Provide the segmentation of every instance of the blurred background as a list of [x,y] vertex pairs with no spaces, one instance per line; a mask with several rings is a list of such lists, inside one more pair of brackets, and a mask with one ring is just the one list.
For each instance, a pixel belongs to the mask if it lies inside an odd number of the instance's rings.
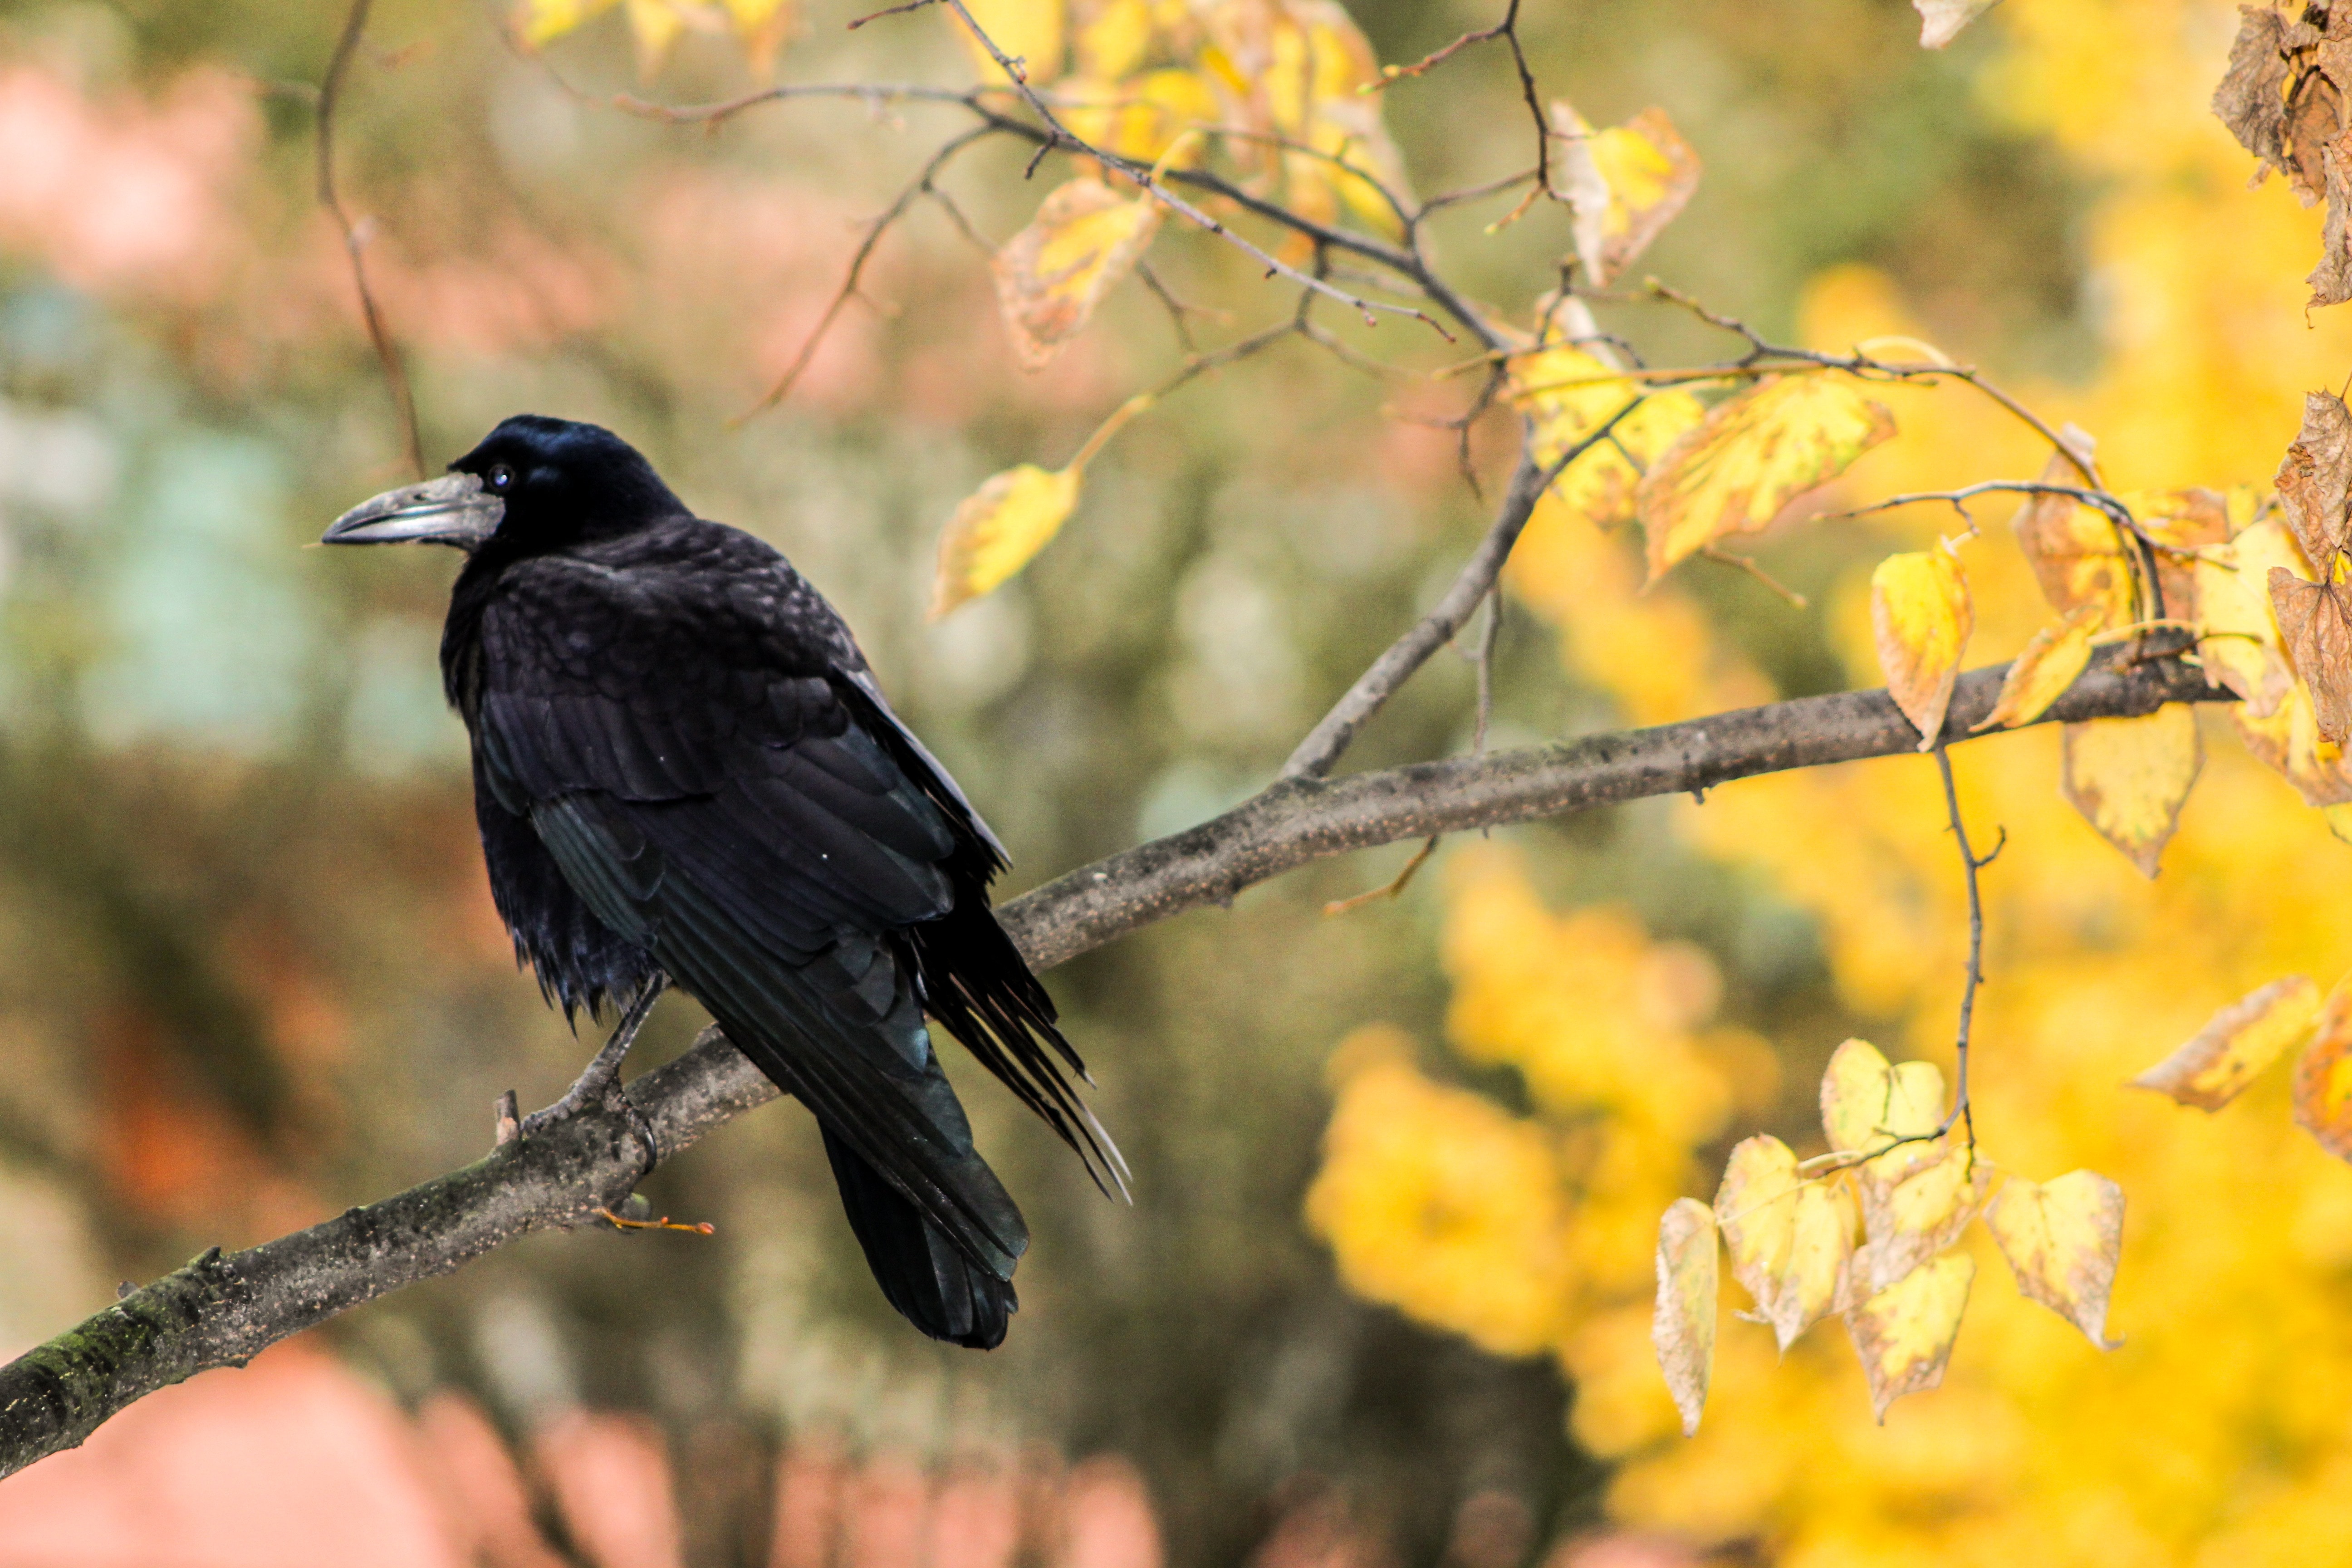
[[[749,1115],[656,1173],[648,1197],[716,1236],[541,1236],[137,1406],[88,1446],[0,1484],[0,1568],[275,1563],[1368,1568],[1889,1563],[2298,1563],[2352,1531],[2352,1174],[2292,1129],[2277,1080],[2210,1120],[2116,1087],[2253,984],[2352,963],[2347,850],[2208,712],[2206,774],[2157,882],[2145,882],[2058,800],[2053,732],[1997,737],[1955,754],[1970,820],[2011,837],[1991,871],[1976,1124],[2005,1169],[2115,1175],[2132,1204],[2107,1355],[2014,1292],[1989,1246],[1947,1383],[1875,1424],[1840,1328],[1822,1323],[1783,1362],[1727,1312],[1706,1426],[1680,1437],[1647,1342],[1656,1215],[1756,1130],[1815,1151],[1814,1080],[1843,1037],[1948,1063],[1966,925],[1931,763],[1897,758],[1450,843],[1398,900],[1322,913],[1397,872],[1408,846],[1320,865],[1094,952],[1049,976],[1137,1176],[1134,1207],[1102,1202],[1062,1148],[958,1059],[975,1123],[1036,1233],[1009,1343],[982,1356],[919,1341],[871,1286],[806,1118],[787,1104]],[[500,1089],[546,1103],[589,1053],[515,969],[478,867],[459,723],[442,706],[434,651],[453,561],[430,552],[305,552],[337,511],[409,475],[338,237],[313,199],[313,103],[342,11],[285,0],[0,4],[0,1352],[31,1345],[210,1245],[247,1246],[479,1157]],[[352,69],[338,127],[341,178],[437,467],[520,409],[601,421],[638,445],[692,505],[777,543],[843,608],[895,699],[1013,847],[1011,892],[1213,814],[1265,784],[1311,719],[1446,581],[1486,516],[1455,469],[1461,383],[1376,379],[1297,342],[1194,385],[1119,437],[1062,536],[1005,590],[928,623],[931,545],[961,496],[1013,462],[1061,463],[1109,408],[1181,363],[1165,310],[1132,282],[1047,372],[1018,370],[979,249],[929,205],[884,242],[867,291],[780,407],[741,419],[811,329],[868,219],[961,121],[952,109],[772,104],[707,132],[616,112],[611,93],[694,102],[755,85],[740,47],[690,31],[647,80],[617,12],[524,57],[487,6],[383,0]],[[1529,0],[1523,28],[1540,80],[1601,125],[1662,105],[1706,163],[1696,199],[1640,265],[1778,335],[1835,349],[1887,331],[1927,338],[2094,435],[2119,488],[2265,485],[2312,387],[2352,371],[2352,331],[2302,307],[2320,219],[2270,185],[2203,110],[2237,20],[2223,0],[2013,0],[1936,55],[1901,0]],[[1642,595],[1636,542],[1548,509],[1519,552],[1496,668],[1498,746],[1869,684],[1868,568],[1951,515],[1784,525],[1760,555],[1809,608],[1703,561]],[[1423,195],[1516,172],[1531,149],[1508,58],[1490,45],[1385,95],[1386,121]],[[2032,435],[1951,390],[1889,389],[1903,436],[1853,470],[1840,501],[2040,469]],[[940,11],[845,31],[866,1],[807,0],[784,80],[973,80]],[[1569,238],[1552,210],[1489,236],[1493,202],[1438,225],[1433,249],[1465,289],[1524,324]],[[1291,309],[1244,259],[1171,229],[1152,264],[1216,342]],[[1475,709],[1469,665],[1443,655],[1363,737],[1350,767],[1466,749]],[[1974,550],[1978,664],[2010,657],[2045,614],[1997,524]],[[1484,0],[1349,0],[1380,59],[1405,62],[1494,17]],[[991,146],[947,181],[982,239],[1009,237],[1054,181]],[[1626,305],[1603,319],[1662,363],[1725,352],[1685,316]],[[1351,343],[1423,370],[1456,353],[1392,321]],[[682,997],[664,1005],[639,1067],[680,1048],[702,1021]],[[1501,416],[1472,445],[1490,494],[1509,456]]]

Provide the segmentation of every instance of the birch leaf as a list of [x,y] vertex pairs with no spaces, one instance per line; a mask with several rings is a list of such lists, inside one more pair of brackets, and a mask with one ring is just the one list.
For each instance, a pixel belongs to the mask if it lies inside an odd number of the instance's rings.
[[971,598],[989,593],[1016,574],[1054,537],[1074,509],[1080,492],[1077,467],[1050,471],[1024,463],[993,476],[959,506],[941,537],[931,616],[934,619]]
[[1869,1384],[1876,1417],[1883,1424],[1891,1403],[1907,1394],[1932,1390],[1940,1384],[1966,1306],[1974,1273],[1974,1261],[1963,1253],[1949,1253],[1910,1273],[1899,1282],[1847,1312],[1847,1324]]
[[2267,1066],[2310,1029],[2320,1008],[2320,995],[2315,982],[2298,974],[2273,982],[2218,1012],[2197,1035],[2163,1060],[2131,1079],[2131,1086],[2162,1091],[2181,1104],[2215,1111],[2231,1101]]
[[2064,726],[2063,792],[2066,797],[2095,829],[2152,879],[2157,874],[2161,852],[2178,826],[2179,815],[2200,771],[2203,752],[2195,716],[2189,705],[2173,702],[2145,717],[2121,717]]
[[2197,653],[2214,682],[2238,693],[2247,712],[2258,720],[2275,714],[2294,680],[2286,662],[2269,591],[2272,572],[2279,568],[2299,576],[2305,570],[2299,550],[2282,520],[2268,516],[2243,530],[2224,545],[2204,552],[2193,566],[2200,637]]
[[1548,467],[1637,395],[1642,401],[1612,427],[1610,438],[1593,445],[1568,465],[1554,482],[1552,494],[1573,511],[1605,528],[1630,519],[1642,469],[1705,416],[1705,407],[1688,390],[1674,389],[1642,395],[1640,389],[1593,354],[1571,346],[1538,350],[1512,359],[1507,391],[1513,402],[1530,421],[1532,457]]
[[1700,180],[1702,162],[1661,108],[1648,108],[1622,125],[1596,131],[1569,103],[1556,100],[1551,109],[1552,128],[1560,140],[1557,164],[1573,216],[1572,231],[1578,257],[1593,284],[1603,286],[1641,253],[1685,205]]
[[2060,1313],[2105,1351],[2122,1343],[2105,1337],[2105,1320],[2120,1249],[2125,1195],[2117,1183],[2090,1171],[2074,1171],[2043,1184],[2012,1176],[1986,1213],[1986,1224],[2009,1264],[2021,1293]]
[[1881,562],[1872,575],[1872,614],[1877,655],[1893,700],[1922,736],[1920,751],[1931,749],[1940,734],[1964,650],[1972,629],[1972,608],[1963,568],[1948,545],[1934,550],[1893,554]]
[[1795,1155],[1777,1137],[1759,1135],[1745,1140],[1732,1150],[1716,1201],[1716,1213],[1736,1279],[1748,1290],[1759,1316],[1772,1326],[1782,1352],[1814,1321],[1830,1312],[1838,1300],[1853,1243],[1854,1218],[1852,1204],[1843,1189],[1801,1179]]
[[2100,614],[2096,605],[2084,605],[2066,618],[2039,629],[2010,668],[1993,710],[1971,731],[1971,734],[1998,727],[2017,727],[2033,723],[2071,687],[2089,664]]
[[1676,1200],[1662,1217],[1656,1260],[1657,1292],[1652,1335],[1664,1375],[1680,1414],[1685,1436],[1696,1434],[1709,1384],[1719,1291],[1715,1215],[1706,1205],[1687,1197]]
[[1874,1147],[1885,1141],[1885,1128],[1893,1082],[1893,1070],[1881,1052],[1866,1041],[1850,1037],[1835,1050],[1822,1078],[1820,1095],[1823,1129],[1832,1151],[1858,1152]]
[[[1854,1253],[1851,1269],[1855,1293],[1867,1297],[1891,1288],[1947,1248],[1959,1236],[1981,1206],[1990,1184],[1990,1167],[1947,1137],[1897,1151],[1861,1168],[1857,1174],[1865,1241]],[[1893,1171],[1880,1172],[1880,1165],[1894,1164]]]
[[1102,298],[1134,268],[1155,237],[1160,217],[1160,205],[1147,195],[1126,200],[1099,181],[1082,177],[1065,184],[1046,197],[1031,224],[1005,244],[992,264],[1000,304],[1024,369],[1042,369],[1086,325]]
[[1709,410],[1703,421],[1660,457],[1635,489],[1636,510],[1646,531],[1651,581],[1722,536],[1761,531],[1794,497],[1835,479],[1866,451],[1894,436],[1892,415],[1843,378],[1828,375],[1770,376]]

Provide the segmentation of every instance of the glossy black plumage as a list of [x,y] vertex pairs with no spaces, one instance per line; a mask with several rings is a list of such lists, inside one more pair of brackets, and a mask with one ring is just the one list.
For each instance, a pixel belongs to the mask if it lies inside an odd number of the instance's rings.
[[566,1012],[633,996],[659,972],[703,1003],[751,1060],[817,1116],[848,1215],[887,1297],[926,1333],[973,1346],[999,1343],[1016,1300],[1010,1279],[1028,1237],[1017,1207],[975,1150],[967,1121],[930,1048],[927,1010],[1111,1181],[1118,1159],[1062,1074],[1084,1068],[1055,1026],[1054,1005],[989,912],[986,886],[1004,864],[1002,849],[951,780],[891,712],[845,624],[781,554],[750,534],[693,517],[633,448],[600,427],[518,416],[452,468],[504,501],[493,532],[469,539],[441,650],[446,691],[472,736],[477,811],[494,899],[520,952]]

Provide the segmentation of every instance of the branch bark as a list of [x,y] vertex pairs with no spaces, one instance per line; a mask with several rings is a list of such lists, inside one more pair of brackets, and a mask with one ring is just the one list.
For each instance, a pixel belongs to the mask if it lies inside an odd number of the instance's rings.
[[[1047,969],[1121,935],[1204,903],[1227,904],[1239,890],[1322,857],[1437,833],[1532,820],[1664,795],[1699,792],[1747,776],[1918,751],[1919,738],[1883,689],[1786,701],[1662,727],[1360,773],[1335,781],[1288,777],[1221,817],[1081,868],[1010,902],[1001,917],[1032,965]],[[598,1209],[619,1209],[642,1174],[639,1151],[623,1119],[598,1109],[389,1199],[233,1256],[214,1249],[0,1369],[0,1477],[82,1441],[107,1419],[147,1394],[210,1368],[242,1364],[271,1343],[409,1284],[451,1271],[523,1234],[595,1223]],[[628,1085],[665,1160],[779,1091],[714,1029],[682,1057]],[[2229,700],[2191,666],[2110,647],[2040,722],[2147,714],[2166,702]],[[1991,709],[2007,669],[1978,669],[1958,682],[1941,740],[1958,745]]]

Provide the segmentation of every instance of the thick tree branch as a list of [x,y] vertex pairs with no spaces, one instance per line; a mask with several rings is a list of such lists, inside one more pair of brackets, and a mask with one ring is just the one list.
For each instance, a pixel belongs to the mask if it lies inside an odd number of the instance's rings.
[[[1289,777],[1219,818],[1075,871],[1006,905],[1002,918],[1032,964],[1043,970],[1178,911],[1229,900],[1243,889],[1323,857],[1435,833],[1552,816],[1652,796],[1699,792],[1741,777],[1916,751],[1919,738],[1882,689],[1781,702],[1676,724],[1362,773],[1334,781]],[[447,1272],[528,1232],[598,1223],[598,1209],[619,1209],[641,1174],[640,1152],[623,1119],[600,1108],[540,1135],[501,1144],[478,1163],[307,1230],[226,1258],[214,1250],[0,1369],[0,1476],[82,1441],[106,1419],[145,1394],[212,1367],[240,1364],[273,1342],[411,1283]],[[714,1029],[685,1055],[627,1087],[667,1159],[723,1121],[776,1096],[777,1090]],[[2194,667],[2111,647],[2041,721],[2145,714],[2168,701],[2227,700]],[[1977,670],[1959,680],[1941,739],[1957,746],[1993,707],[2006,668]]]

